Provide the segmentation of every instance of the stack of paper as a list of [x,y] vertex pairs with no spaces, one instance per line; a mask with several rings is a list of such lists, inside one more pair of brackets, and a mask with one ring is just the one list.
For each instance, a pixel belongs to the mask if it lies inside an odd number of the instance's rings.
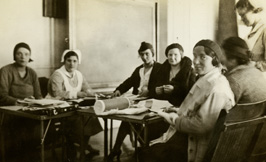
[[54,106],[65,105],[68,103],[65,101],[60,100],[48,99],[25,99],[23,100],[25,104],[26,103],[30,105],[46,106],[52,106],[50,105]]

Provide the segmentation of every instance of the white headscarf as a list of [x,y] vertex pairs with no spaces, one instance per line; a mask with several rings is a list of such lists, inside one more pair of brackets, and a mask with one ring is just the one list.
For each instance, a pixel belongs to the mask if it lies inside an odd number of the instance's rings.
[[64,61],[64,57],[67,53],[71,51],[77,54],[78,58],[78,61],[80,65],[81,63],[81,51],[77,49],[73,50],[68,49],[64,51],[63,54],[61,58],[61,62],[63,63]]

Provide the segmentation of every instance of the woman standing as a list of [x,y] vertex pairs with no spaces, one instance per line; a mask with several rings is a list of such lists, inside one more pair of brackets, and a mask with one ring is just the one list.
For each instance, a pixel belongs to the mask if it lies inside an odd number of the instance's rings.
[[175,106],[180,106],[189,91],[193,85],[195,81],[195,75],[194,71],[192,67],[192,62],[189,57],[184,56],[184,52],[183,48],[180,44],[176,43],[173,43],[166,48],[165,53],[167,59],[163,64],[159,72],[158,72],[155,91],[155,98],[168,100],[169,102]]
[[[260,69],[262,71],[266,72],[266,49],[265,51],[266,45],[266,27],[265,22],[266,14],[265,9],[266,11],[266,1],[264,0],[240,0],[236,3],[235,7],[239,15],[244,23],[247,27],[252,27],[252,28],[245,40],[249,48],[249,49],[252,53],[251,60],[256,62],[256,67]],[[265,77],[266,75],[265,73],[264,73]]]

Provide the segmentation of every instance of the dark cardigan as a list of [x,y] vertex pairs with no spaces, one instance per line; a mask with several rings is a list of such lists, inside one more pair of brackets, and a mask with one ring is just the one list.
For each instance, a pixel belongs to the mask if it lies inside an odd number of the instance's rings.
[[155,88],[152,92],[154,96],[153,97],[157,99],[167,100],[172,104],[175,106],[180,106],[183,101],[196,80],[196,76],[192,67],[192,61],[187,57],[183,57],[180,63],[180,70],[176,75],[171,81],[169,81],[171,66],[168,61],[168,60],[165,61],[161,67],[161,68],[158,73],[158,77],[156,79],[156,87],[164,85],[170,84],[174,86],[174,90],[171,94],[167,94],[157,95],[155,92]]
[[[142,65],[141,65],[137,67],[132,74],[132,75],[116,88],[116,90],[119,90],[121,94],[125,93],[126,92],[131,88],[133,87],[133,91],[132,93],[136,95],[138,94],[138,90],[140,83],[140,79],[139,70],[144,66]],[[161,64],[157,62],[154,62],[153,68],[151,72],[149,81],[148,85],[148,89],[150,92],[150,90],[155,88],[155,80],[158,72],[161,66]]]

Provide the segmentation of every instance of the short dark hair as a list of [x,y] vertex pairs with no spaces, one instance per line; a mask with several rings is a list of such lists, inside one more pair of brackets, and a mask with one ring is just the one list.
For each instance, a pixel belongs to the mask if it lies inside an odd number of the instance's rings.
[[211,49],[207,47],[203,46],[204,48],[204,50],[206,54],[207,55],[211,57],[212,57],[212,65],[218,67],[219,67],[219,65],[221,62],[217,57],[214,51]]
[[182,58],[183,56],[184,50],[182,46],[181,45],[177,43],[174,43],[168,46],[167,47],[165,51],[166,58],[168,56],[168,52],[172,49],[176,48],[179,49],[181,56]]
[[255,9],[254,6],[252,6],[250,2],[248,1],[250,0],[240,0],[236,3],[235,8],[235,9],[244,8],[248,9],[247,10],[247,11],[251,11]]
[[222,44],[222,48],[224,49],[226,57],[229,59],[236,59],[238,65],[248,64],[250,62],[250,58],[252,55],[251,51],[250,51],[248,46],[247,44],[242,38],[238,37],[230,37],[226,39],[225,39]]
[[72,56],[76,56],[78,59],[79,61],[79,58],[77,54],[77,53],[74,52],[74,51],[70,51],[66,53],[64,57],[64,62],[69,58]]
[[230,54],[230,52],[226,50],[225,49],[225,54],[228,60],[229,59],[230,60],[235,59],[236,60],[238,65],[246,65],[250,63],[250,60],[240,58],[234,55]]

